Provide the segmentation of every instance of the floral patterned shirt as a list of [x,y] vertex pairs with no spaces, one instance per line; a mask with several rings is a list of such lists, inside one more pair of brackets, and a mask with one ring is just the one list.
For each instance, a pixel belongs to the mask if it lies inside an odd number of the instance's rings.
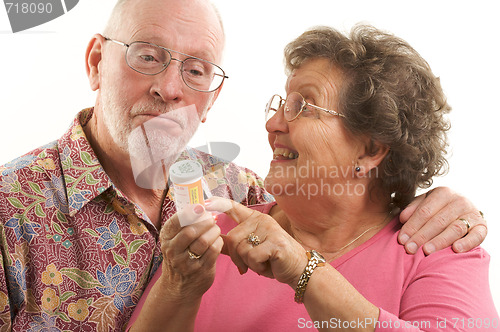
[[[37,149],[5,165],[0,167],[0,272],[0,331],[108,331],[123,330],[148,281],[162,260],[158,238],[159,232],[151,223],[143,211],[115,187],[103,169],[85,136],[82,128],[92,116],[92,108],[79,113],[69,130],[59,140]],[[190,149],[184,152],[179,159],[195,159],[203,165],[206,182],[212,194],[231,198],[247,205],[272,201],[272,197],[264,190],[262,180],[253,172],[199,151]],[[170,192],[162,205],[162,225],[176,210]]]

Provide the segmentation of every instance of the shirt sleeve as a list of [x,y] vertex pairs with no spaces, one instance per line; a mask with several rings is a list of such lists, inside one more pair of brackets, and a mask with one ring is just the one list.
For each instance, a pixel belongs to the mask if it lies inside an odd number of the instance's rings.
[[466,253],[456,254],[449,248],[435,253],[423,259],[407,282],[407,286],[402,296],[399,317],[387,312],[382,308],[375,328],[375,332],[402,331],[467,331],[500,330],[499,317],[494,305],[489,286],[488,270],[490,257],[483,248],[478,248]]

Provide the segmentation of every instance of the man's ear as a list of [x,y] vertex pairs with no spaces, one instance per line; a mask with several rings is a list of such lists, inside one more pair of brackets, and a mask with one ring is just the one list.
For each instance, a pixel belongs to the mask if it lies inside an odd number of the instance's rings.
[[386,145],[372,139],[368,139],[365,141],[364,150],[365,148],[364,154],[359,157],[359,163],[361,170],[364,174],[368,174],[372,170],[379,166],[390,150],[389,146]]
[[215,91],[213,93],[210,101],[206,111],[204,113],[201,119],[201,121],[203,124],[206,120],[208,112],[212,107],[218,97],[219,94],[224,84],[224,81],[219,88]]
[[97,34],[92,37],[87,47],[85,59],[86,63],[86,70],[90,85],[91,88],[94,92],[100,88],[99,64],[102,59],[102,48],[105,41],[104,36]]

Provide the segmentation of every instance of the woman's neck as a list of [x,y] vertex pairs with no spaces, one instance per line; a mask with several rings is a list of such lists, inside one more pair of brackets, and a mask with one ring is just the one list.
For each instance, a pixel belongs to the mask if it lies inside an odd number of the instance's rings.
[[353,198],[341,199],[316,199],[305,202],[302,198],[291,196],[281,196],[275,197],[278,204],[271,210],[271,214],[289,234],[293,236],[307,250],[314,249],[320,252],[330,261],[337,258],[368,240],[387,224],[391,219],[391,211],[389,207],[389,197],[383,201],[373,200],[373,196],[382,197],[382,195],[368,195],[368,197],[361,196]]

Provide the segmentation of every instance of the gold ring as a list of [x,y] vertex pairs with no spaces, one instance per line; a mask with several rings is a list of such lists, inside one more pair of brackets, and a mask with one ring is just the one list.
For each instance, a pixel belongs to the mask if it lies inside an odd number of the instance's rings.
[[259,237],[252,232],[252,233],[249,234],[247,238],[247,242],[253,245],[254,246],[258,246],[260,244],[260,240]]
[[197,260],[201,258],[201,255],[198,255],[192,252],[188,249],[187,252],[189,256],[189,259],[193,260],[195,259]]
[[467,228],[466,232],[468,233],[471,227],[470,223],[465,219],[461,218],[459,220],[463,222],[466,226]]
[[479,213],[484,220],[484,215],[482,211],[479,210]]

